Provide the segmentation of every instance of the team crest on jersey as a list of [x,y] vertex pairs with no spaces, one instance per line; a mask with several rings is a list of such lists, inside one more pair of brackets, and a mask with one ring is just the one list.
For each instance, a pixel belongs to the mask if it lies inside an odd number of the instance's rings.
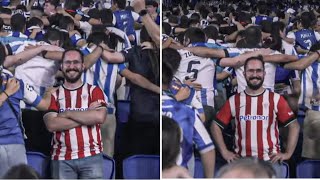
[[88,96],[87,94],[83,94],[85,95],[81,95],[81,97],[83,100],[87,100]]

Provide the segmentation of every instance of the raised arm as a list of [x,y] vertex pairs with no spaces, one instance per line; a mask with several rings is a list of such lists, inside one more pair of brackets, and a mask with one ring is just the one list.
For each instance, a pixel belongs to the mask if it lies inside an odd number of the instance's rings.
[[[158,47],[160,47],[160,28],[153,20],[150,16],[151,15],[147,14],[143,16],[139,16],[141,17],[141,20],[153,41],[155,42]],[[135,12],[140,13],[138,12],[142,12],[141,11],[146,9],[145,4],[145,0],[134,0],[133,5]]]
[[226,54],[224,50],[222,49],[215,49],[204,47],[188,47],[184,48],[184,49],[189,51],[194,54],[201,57],[214,58],[222,58],[226,57]]
[[294,55],[279,54],[275,54],[273,55],[267,55],[263,56],[265,62],[276,63],[286,63],[296,61],[298,60],[298,57]]
[[149,90],[155,93],[160,94],[160,87],[152,83],[147,79],[139,74],[131,72],[130,70],[126,69],[125,69],[121,72],[121,76],[122,75],[128,79],[133,83],[141,87]]
[[288,69],[299,70],[303,70],[307,68],[309,66],[314,62],[319,59],[320,55],[319,51],[316,53],[312,53],[312,54],[301,59],[297,61],[285,64],[284,67],[284,68]]

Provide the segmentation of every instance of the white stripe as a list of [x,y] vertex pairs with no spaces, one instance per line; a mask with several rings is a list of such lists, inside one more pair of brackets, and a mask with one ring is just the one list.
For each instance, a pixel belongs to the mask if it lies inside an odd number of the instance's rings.
[[230,107],[231,111],[232,117],[235,117],[236,116],[235,107],[235,96],[232,96],[229,100]]
[[[264,147],[263,155],[263,159],[265,160],[269,158],[268,153],[268,149],[270,148],[268,143],[267,136],[267,130],[269,122],[270,121],[263,121],[262,129],[263,127],[262,133],[263,149]],[[269,92],[265,92],[263,95],[263,114],[269,116],[270,119],[269,112],[269,105],[270,107],[269,97],[270,93]],[[265,104],[268,104],[268,106],[265,106]]]
[[86,151],[84,151],[84,155],[87,157],[87,156],[91,156],[89,149],[91,148],[89,148],[90,146],[89,141],[88,130],[87,126],[83,126],[81,127],[82,129],[83,134],[84,146]]
[[[242,139],[241,140],[242,151],[240,153],[241,156],[244,157],[246,156],[246,144],[245,140],[246,134],[246,122],[244,121],[240,121],[241,135]],[[246,96],[244,92],[243,91],[240,95],[240,108],[241,106],[240,110],[239,115],[245,115],[245,113],[246,107],[245,109],[246,101]]]
[[201,137],[201,138],[204,142],[206,144],[212,143],[212,141],[207,131],[202,122],[198,117],[196,113],[195,114],[195,115],[194,119],[195,117],[194,127],[197,132],[198,132]]
[[[257,120],[252,120],[250,121],[251,126],[250,131],[251,129],[251,148],[252,156],[258,157],[258,148],[257,125]],[[251,97],[251,115],[257,115],[258,99],[257,97]],[[247,136],[246,138],[248,138]]]
[[[276,134],[275,128],[278,129],[278,127],[276,127],[276,125],[275,121],[277,118],[277,117],[276,113],[278,112],[277,105],[279,101],[280,97],[280,95],[278,94],[274,94],[274,113],[273,115],[274,117],[272,121],[271,130],[271,140],[273,144],[273,152],[276,153],[276,145],[278,137],[276,137],[276,136],[275,132]],[[279,130],[278,131],[279,133]]]
[[78,157],[78,153],[77,155],[78,149],[78,145],[76,133],[76,128],[71,128],[73,129],[69,129],[70,138],[71,150],[72,150],[71,157],[73,159],[77,159]]

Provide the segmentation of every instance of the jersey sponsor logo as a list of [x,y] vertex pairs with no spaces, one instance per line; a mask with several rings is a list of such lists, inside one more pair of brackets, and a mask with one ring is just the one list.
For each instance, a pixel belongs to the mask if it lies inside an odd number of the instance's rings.
[[87,108],[65,108],[67,109],[60,108],[59,110],[59,114],[60,113],[67,111],[86,111],[89,109]]
[[292,111],[287,113],[289,114],[288,115],[290,116],[294,114]]
[[239,117],[241,122],[241,120],[245,121],[250,120],[248,121],[254,120],[258,120],[256,121],[261,120],[269,120],[269,116],[259,115],[240,115]]

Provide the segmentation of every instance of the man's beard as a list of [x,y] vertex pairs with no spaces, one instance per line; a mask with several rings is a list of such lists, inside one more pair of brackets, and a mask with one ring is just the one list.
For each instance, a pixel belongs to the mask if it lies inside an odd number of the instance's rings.
[[[257,90],[263,85],[264,79],[265,78],[257,77],[250,77],[252,78],[248,78],[250,79],[245,81],[247,81],[247,86],[253,90]],[[249,81],[254,80],[252,79],[256,79],[261,81],[257,84],[253,84]]]
[[[66,81],[70,83],[74,83],[78,81],[81,77],[82,73],[83,72],[77,69],[67,69],[65,73],[64,71],[63,74],[65,78]],[[71,71],[75,71],[79,73],[74,77],[72,78],[68,77],[67,73]]]

